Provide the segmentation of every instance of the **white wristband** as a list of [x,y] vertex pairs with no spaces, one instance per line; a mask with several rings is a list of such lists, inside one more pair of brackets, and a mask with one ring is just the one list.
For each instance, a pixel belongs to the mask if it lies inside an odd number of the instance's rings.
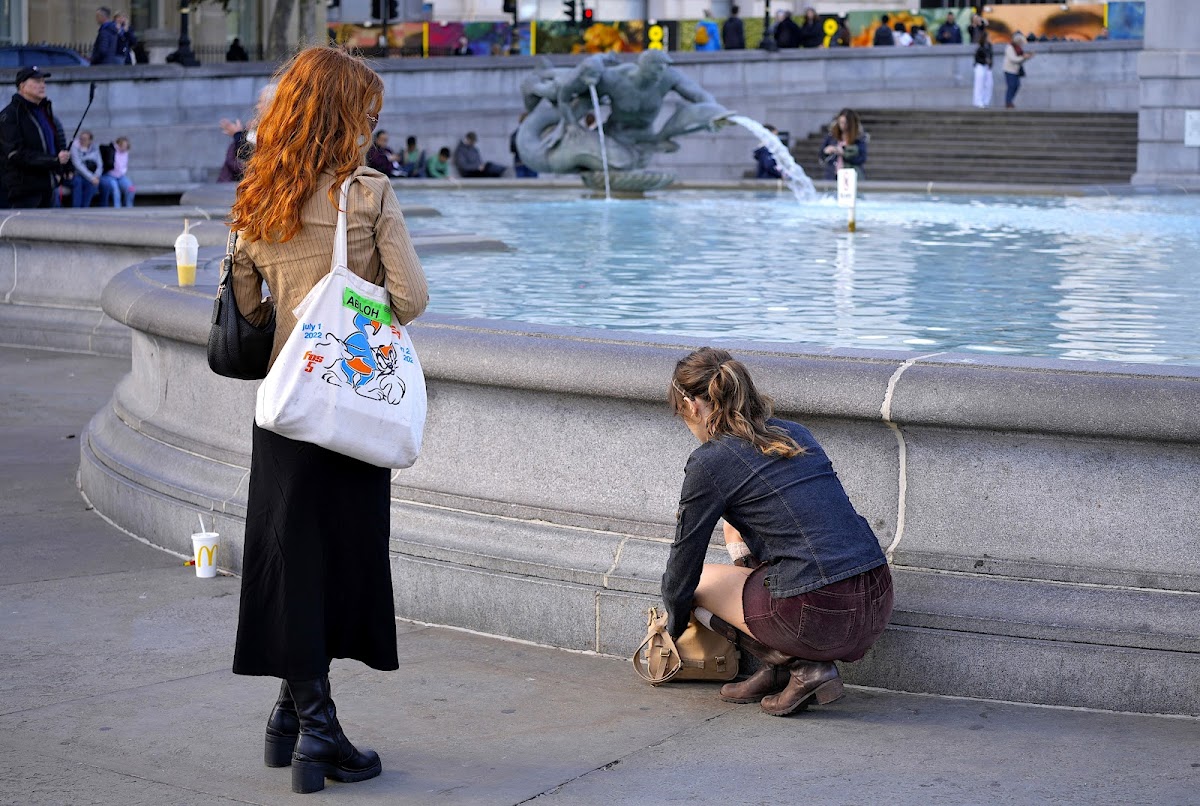
[[727,550],[734,563],[743,558],[751,555],[751,551],[746,543],[741,541],[726,543]]

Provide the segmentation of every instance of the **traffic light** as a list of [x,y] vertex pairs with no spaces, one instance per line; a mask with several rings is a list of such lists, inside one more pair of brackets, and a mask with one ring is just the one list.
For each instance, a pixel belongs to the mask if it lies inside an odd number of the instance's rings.
[[568,21],[575,22],[576,18],[577,0],[563,0],[563,12],[564,16]]
[[594,12],[592,8],[584,7],[582,10],[582,23],[585,27],[592,24]]
[[516,11],[516,0],[503,0],[503,12],[509,14],[514,14]]

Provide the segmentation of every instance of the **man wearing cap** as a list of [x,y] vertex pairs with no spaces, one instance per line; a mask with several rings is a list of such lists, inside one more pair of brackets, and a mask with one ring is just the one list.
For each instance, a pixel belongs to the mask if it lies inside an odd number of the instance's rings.
[[19,69],[16,78],[17,90],[10,104],[0,111],[0,158],[3,164],[3,186],[7,193],[9,206],[15,208],[50,208],[59,176],[68,172],[70,155],[66,145],[63,129],[54,116],[50,102],[46,97],[46,79],[51,76],[35,66]]

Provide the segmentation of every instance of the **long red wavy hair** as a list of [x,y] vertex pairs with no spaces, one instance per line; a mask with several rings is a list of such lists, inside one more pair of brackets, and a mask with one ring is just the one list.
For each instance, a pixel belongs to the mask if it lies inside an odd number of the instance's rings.
[[246,241],[287,242],[301,230],[300,212],[305,202],[314,194],[320,172],[331,168],[337,178],[328,191],[330,202],[336,206],[341,183],[363,164],[366,147],[383,102],[383,81],[362,59],[330,47],[314,47],[301,51],[277,72],[275,97],[255,122],[256,143],[230,214],[229,227],[241,230]]

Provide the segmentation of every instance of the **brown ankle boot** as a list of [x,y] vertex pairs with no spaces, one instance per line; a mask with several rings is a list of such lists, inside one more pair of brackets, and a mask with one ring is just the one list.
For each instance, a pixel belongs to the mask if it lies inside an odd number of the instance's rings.
[[765,664],[744,681],[729,683],[722,686],[719,695],[723,701],[734,703],[751,703],[760,701],[766,696],[780,692],[787,686],[791,678],[788,667]]
[[784,690],[777,694],[762,698],[761,709],[768,714],[775,716],[785,716],[807,705],[809,701],[814,699],[819,704],[829,704],[843,695],[843,685],[836,666],[831,662],[796,661],[789,668],[790,680]]
[[788,668],[797,659],[779,651],[766,646],[753,637],[740,631],[713,614],[711,621],[713,629],[736,643],[739,647],[758,659],[762,664],[759,670],[743,681],[726,684],[721,688],[719,696],[724,701],[735,703],[747,703],[758,702],[768,695],[782,691],[792,679]]

